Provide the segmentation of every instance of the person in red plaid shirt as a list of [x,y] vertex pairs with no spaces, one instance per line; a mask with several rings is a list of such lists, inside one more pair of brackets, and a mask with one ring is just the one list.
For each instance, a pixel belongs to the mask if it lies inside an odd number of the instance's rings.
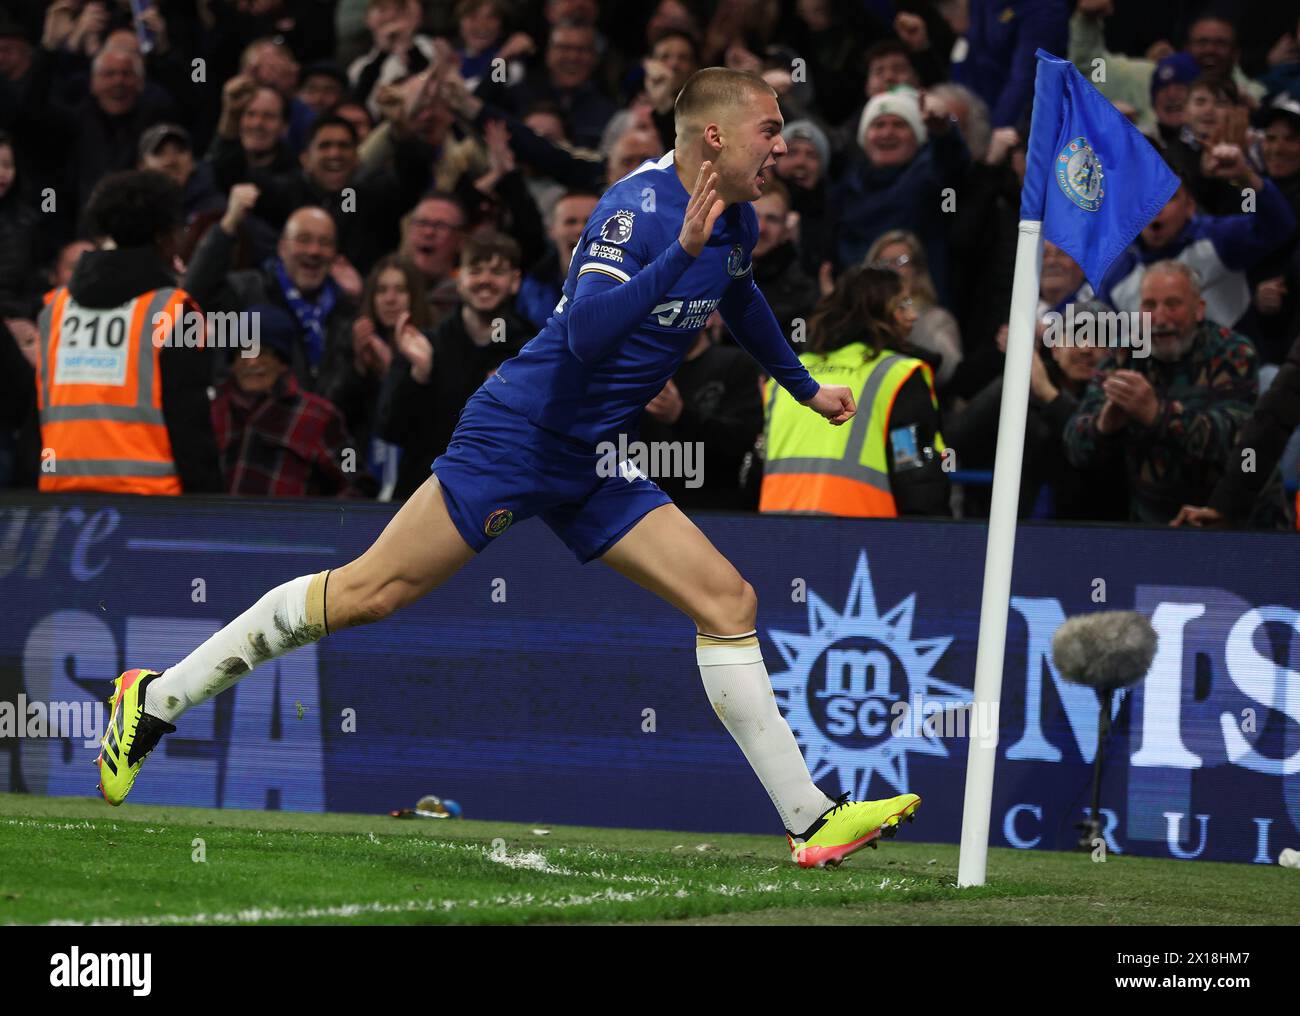
[[285,312],[267,303],[248,308],[259,316],[260,353],[248,358],[236,349],[230,377],[218,388],[211,410],[226,492],[237,495],[366,497],[367,476],[358,473],[358,451],[348,434],[342,413],[329,400],[302,390],[290,368],[295,324]]

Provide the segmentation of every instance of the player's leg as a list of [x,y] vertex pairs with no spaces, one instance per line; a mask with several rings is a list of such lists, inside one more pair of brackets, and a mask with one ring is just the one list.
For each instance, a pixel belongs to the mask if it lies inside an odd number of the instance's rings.
[[257,665],[343,629],[380,620],[424,595],[457,572],[475,554],[452,523],[436,476],[432,476],[405,502],[370,548],[353,561],[337,569],[299,577],[275,588],[151,685],[145,710],[170,722],[187,709],[226,689]]
[[757,595],[736,569],[676,506],[668,503],[647,513],[601,557],[605,563],[684,612],[697,625],[697,658],[703,683],[716,712],[739,746],[771,798],[784,824],[794,861],[805,867],[832,865],[883,835],[892,835],[900,819],[912,817],[921,799],[909,794],[883,801],[860,802],[832,801],[814,784],[788,723],[780,713],[762,657],[755,627]]
[[180,714],[234,685],[258,665],[345,628],[376,621],[413,602],[455,574],[475,553],[452,522],[437,478],[432,474],[391,520],[374,544],[362,556],[338,569],[300,576],[276,587],[178,663],[159,675],[147,670],[129,670],[118,679],[113,702],[113,713],[100,757],[102,793],[112,804],[124,799],[144,758],[164,733],[171,733]]
[[605,563],[679,609],[695,622],[697,629],[697,657],[703,682],[715,711],[739,745],[773,801],[786,829],[798,833],[809,826],[834,803],[814,784],[790,728],[778,710],[762,657],[755,627],[757,598],[752,587],[691,521],[675,505],[667,504],[648,513],[601,558]]
[[330,633],[382,619],[441,585],[476,555],[452,522],[436,475],[431,475],[394,517],[372,546],[360,557],[330,574],[326,607]]

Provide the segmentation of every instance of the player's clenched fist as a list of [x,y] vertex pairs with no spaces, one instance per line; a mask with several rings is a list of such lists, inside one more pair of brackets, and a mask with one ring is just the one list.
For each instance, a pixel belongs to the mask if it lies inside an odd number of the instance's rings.
[[701,165],[693,193],[687,206],[679,239],[681,246],[694,257],[698,257],[712,232],[717,218],[725,208],[725,204],[716,194],[717,173],[712,172],[712,163],[706,160]]
[[829,386],[823,385],[813,397],[802,404],[818,412],[834,425],[840,425],[853,418],[856,412],[856,405],[851,390],[844,386]]

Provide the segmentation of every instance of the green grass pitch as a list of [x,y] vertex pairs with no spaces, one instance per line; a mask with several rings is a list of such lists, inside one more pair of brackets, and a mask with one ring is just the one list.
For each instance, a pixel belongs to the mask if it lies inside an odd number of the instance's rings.
[[114,810],[98,799],[46,798],[4,794],[0,796],[0,924],[75,923],[174,924],[522,924],[567,923],[1103,925],[1162,924],[1294,924],[1300,921],[1300,872],[1281,868],[1112,856],[1100,864],[1087,855],[993,849],[987,886],[963,890],[956,888],[957,846],[924,843],[925,813],[877,850],[862,850],[837,870],[798,870],[790,861],[783,837],[559,827],[537,836],[533,826],[475,821],[399,820],[384,816],[237,811],[127,805]]

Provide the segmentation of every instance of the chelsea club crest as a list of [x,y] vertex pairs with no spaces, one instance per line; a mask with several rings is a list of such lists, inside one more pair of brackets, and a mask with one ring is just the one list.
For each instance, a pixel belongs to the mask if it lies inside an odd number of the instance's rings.
[[1060,187],[1067,197],[1082,209],[1090,212],[1098,210],[1104,197],[1104,173],[1100,159],[1086,138],[1078,137],[1071,141],[1056,157],[1056,176]]
[[734,244],[731,249],[728,256],[727,269],[729,276],[738,278],[744,275],[748,269],[747,267],[742,267],[743,255],[742,247],[738,244]]
[[605,221],[601,227],[600,232],[601,239],[606,242],[619,245],[626,243],[630,238],[633,226],[634,213],[628,210],[620,210]]

